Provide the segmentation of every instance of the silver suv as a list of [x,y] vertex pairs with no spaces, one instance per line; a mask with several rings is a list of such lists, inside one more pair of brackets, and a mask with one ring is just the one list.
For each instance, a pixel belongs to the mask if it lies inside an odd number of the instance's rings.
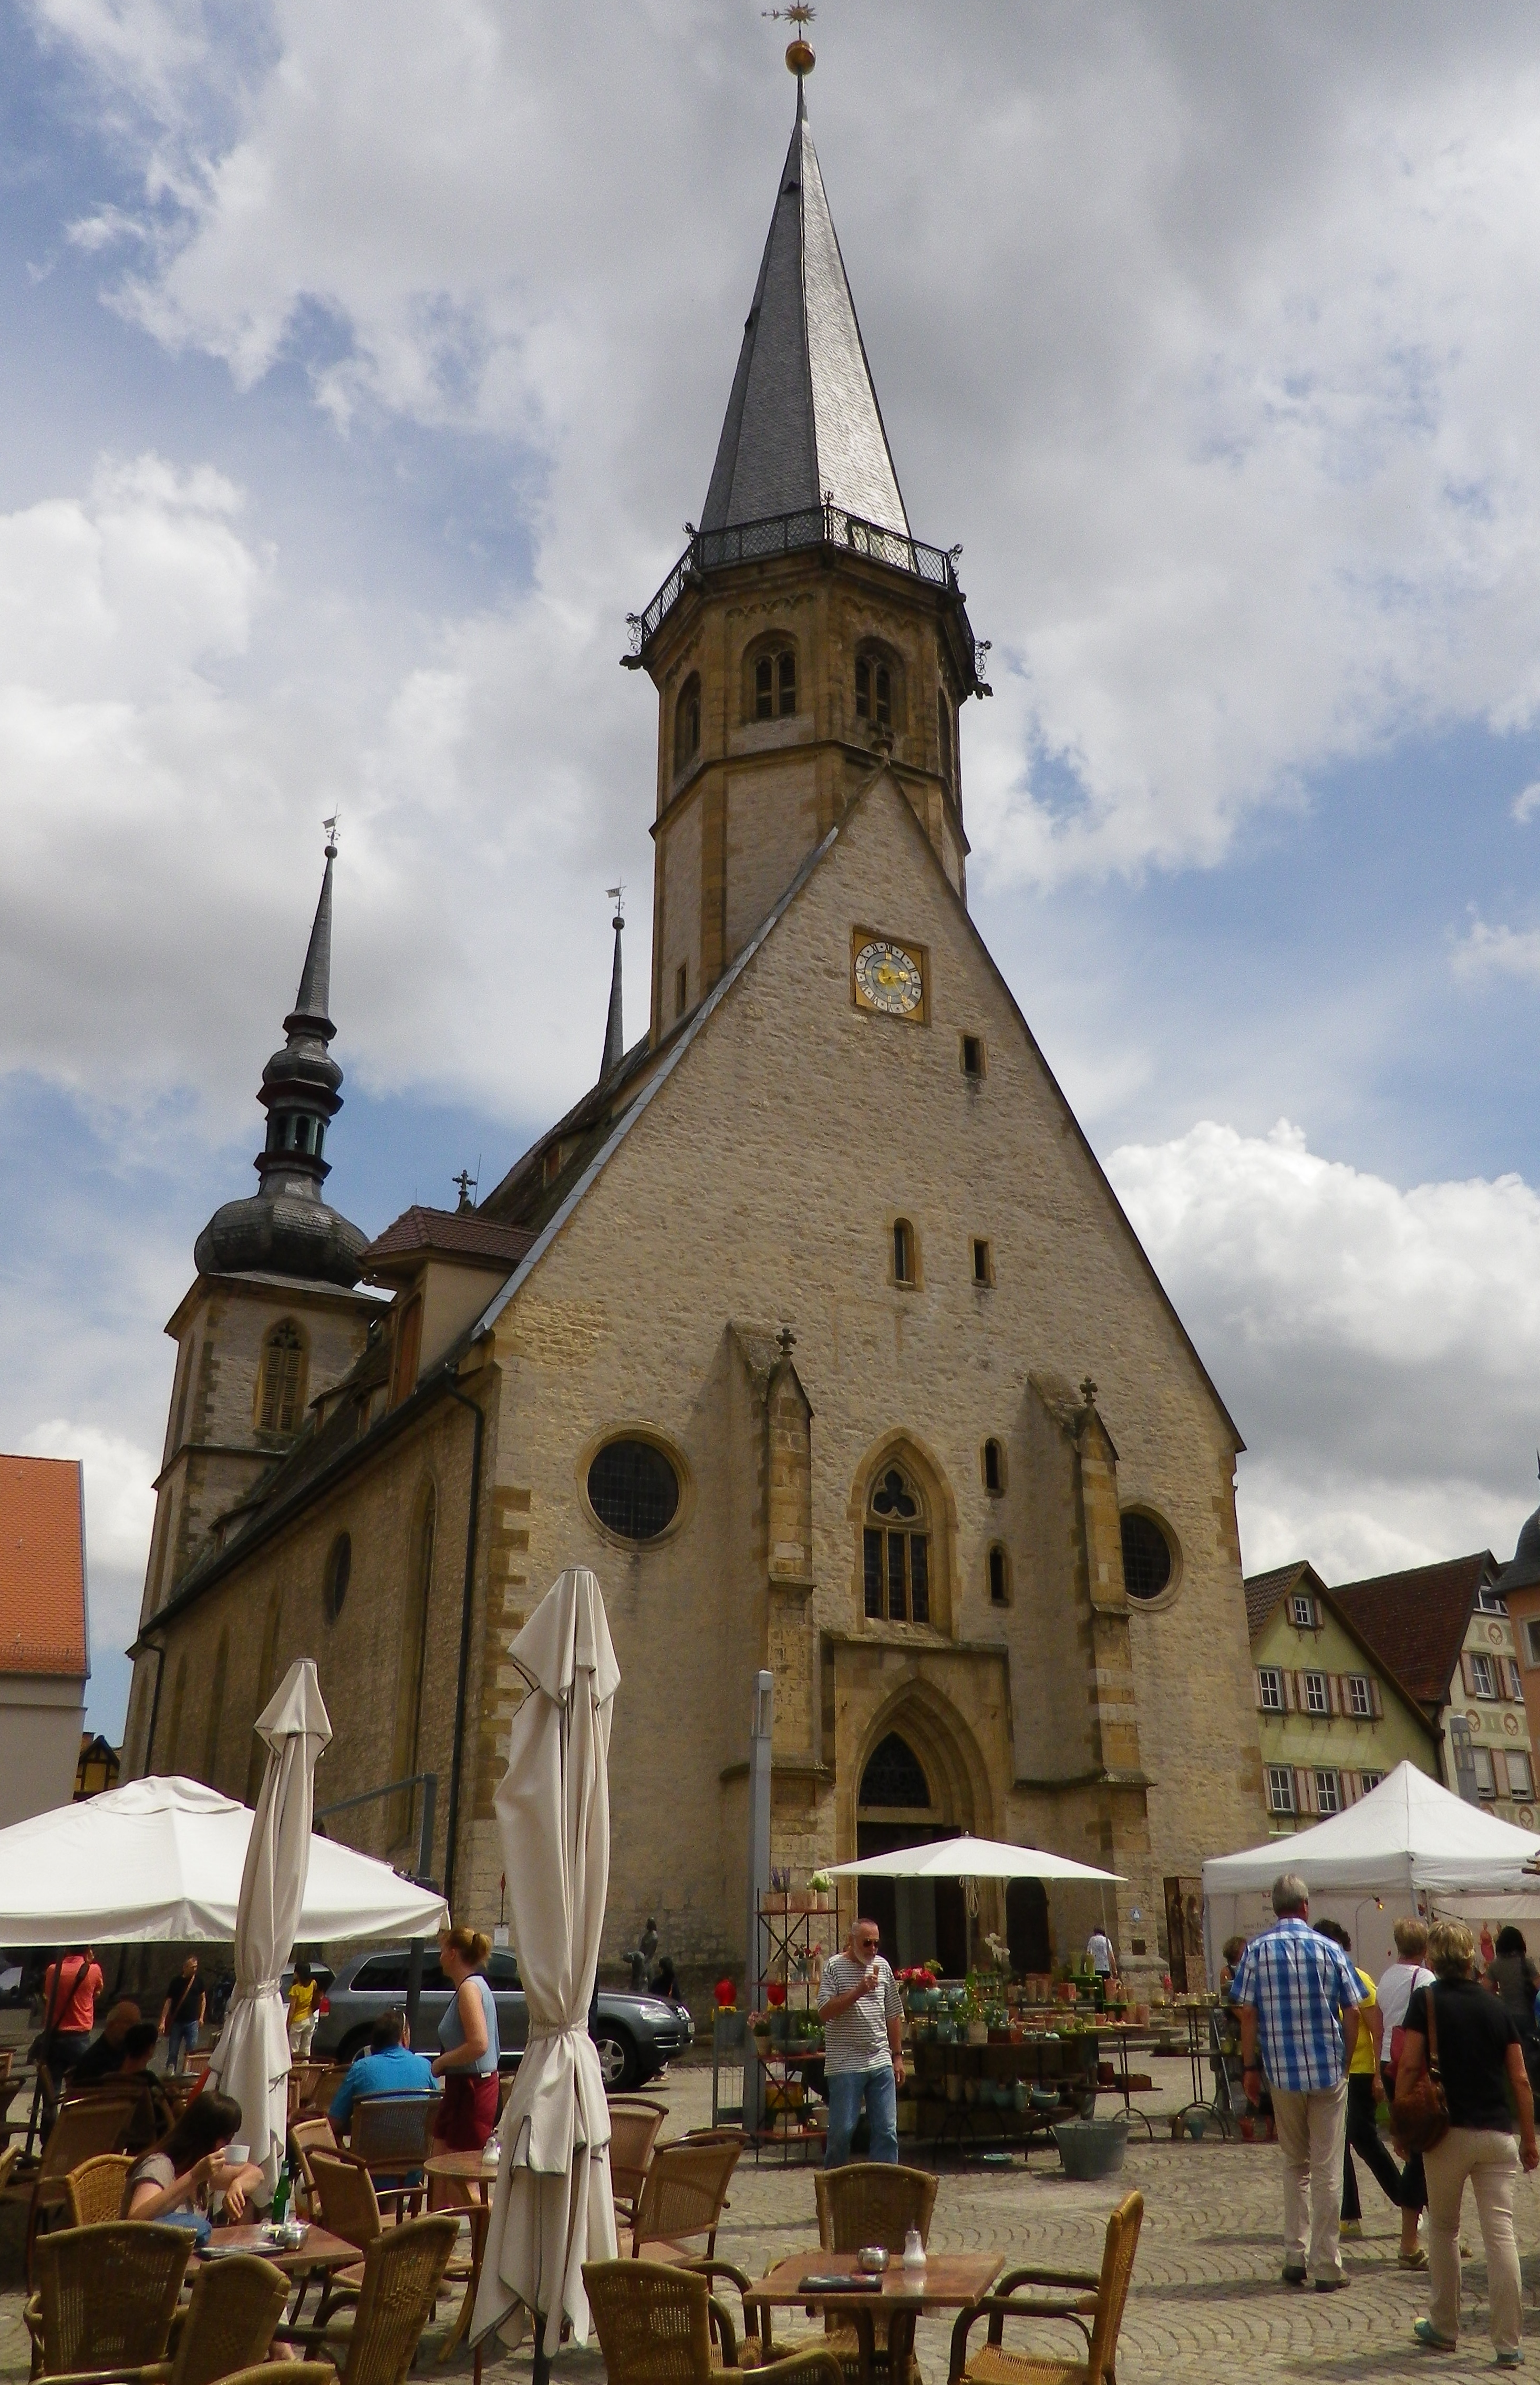
[[[692,2043],[694,2031],[689,2011],[659,1996],[600,1990],[594,2036],[606,2088],[609,2092],[629,2092],[653,2077]],[[343,1961],[323,1996],[312,2050],[314,2056],[347,2062],[366,2048],[371,2026],[381,2014],[403,2008],[408,1985],[409,1950],[405,1945],[370,1951]],[[528,2008],[512,1950],[494,1947],[486,1967],[498,2014],[501,2067],[515,2068],[528,2035]],[[440,2024],[453,1993],[434,1950],[425,1948],[415,2047],[429,2053],[438,2050]]]

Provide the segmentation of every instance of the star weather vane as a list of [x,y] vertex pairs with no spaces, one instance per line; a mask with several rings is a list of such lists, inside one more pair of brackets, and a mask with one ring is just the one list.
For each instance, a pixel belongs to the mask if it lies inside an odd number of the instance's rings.
[[326,851],[328,857],[335,857],[337,849],[340,808],[330,818],[322,821],[327,837]]

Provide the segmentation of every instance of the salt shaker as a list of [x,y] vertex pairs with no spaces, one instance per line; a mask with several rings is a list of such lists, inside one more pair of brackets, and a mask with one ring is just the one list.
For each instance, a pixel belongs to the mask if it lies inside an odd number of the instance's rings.
[[910,2273],[924,2272],[926,2266],[925,2251],[917,2227],[911,2227],[907,2231],[902,2258],[903,2271]]

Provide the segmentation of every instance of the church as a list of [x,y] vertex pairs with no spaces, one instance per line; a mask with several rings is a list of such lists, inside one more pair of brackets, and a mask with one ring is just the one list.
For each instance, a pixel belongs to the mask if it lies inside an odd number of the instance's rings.
[[[314,1655],[335,1729],[317,1801],[362,1800],[332,1826],[356,1844],[440,1880],[459,1920],[497,1923],[503,1860],[491,1809],[521,1684],[507,1646],[562,1567],[590,1565],[602,1586],[622,1674],[611,1754],[613,1854],[605,1960],[635,1943],[648,1914],[689,1983],[742,1964],[751,1692],[761,1667],[774,1674],[773,1862],[793,1872],[961,1830],[1041,1845],[1120,1873],[1115,1933],[1129,1969],[1165,1967],[1167,1903],[1214,1853],[1253,1843],[1266,1829],[1233,1486],[1240,1437],[968,913],[962,718],[987,690],[952,550],[912,532],[814,150],[796,43],[797,111],[699,528],[631,631],[626,663],[657,692],[655,851],[647,1031],[624,1048],[618,918],[609,1025],[598,1082],[474,1205],[409,1208],[372,1242],[323,1198],[341,1097],[329,978],[333,844],[286,1039],[263,1073],[258,1192],[222,1206],[196,1240],[194,1280],[167,1329],[179,1347],[135,1663],[123,1776],[181,1771],[249,1797],[260,1774],[252,1721],[294,1655]],[[894,1959],[962,1962],[962,1898],[943,1887],[870,1899]],[[1098,1905],[1022,1885],[995,1914],[1024,1968],[1077,1951]]]

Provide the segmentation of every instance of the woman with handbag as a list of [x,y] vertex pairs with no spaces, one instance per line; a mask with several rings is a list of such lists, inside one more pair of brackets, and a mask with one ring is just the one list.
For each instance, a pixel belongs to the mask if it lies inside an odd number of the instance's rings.
[[[1473,1978],[1477,1942],[1463,1923],[1443,1920],[1432,1924],[1426,1951],[1436,1984],[1415,1990],[1408,2006],[1392,2124],[1400,2142],[1422,2154],[1428,2194],[1430,2316],[1415,2323],[1414,2338],[1428,2350],[1454,2350],[1458,2340],[1459,2303],[1459,2224],[1465,2182],[1472,2184],[1486,2259],[1493,2341],[1499,2367],[1521,2365],[1521,2273],[1511,2215],[1520,2160],[1526,2170],[1540,2168],[1532,2092],[1516,2029],[1506,2006]],[[1519,2147],[1513,2142],[1509,2094],[1519,2113]]]
[[[1398,1958],[1381,1974],[1377,1992],[1383,2021],[1383,2085],[1386,2106],[1394,2106],[1407,2008],[1414,1990],[1434,1984],[1434,1975],[1423,1964],[1428,1940],[1428,1924],[1414,1914],[1396,1920],[1393,1930]],[[1427,2251],[1419,2241],[1419,2221],[1428,2204],[1422,2154],[1397,2143],[1403,2157],[1401,2241],[1397,2257],[1400,2267],[1424,2269],[1428,2264]]]

